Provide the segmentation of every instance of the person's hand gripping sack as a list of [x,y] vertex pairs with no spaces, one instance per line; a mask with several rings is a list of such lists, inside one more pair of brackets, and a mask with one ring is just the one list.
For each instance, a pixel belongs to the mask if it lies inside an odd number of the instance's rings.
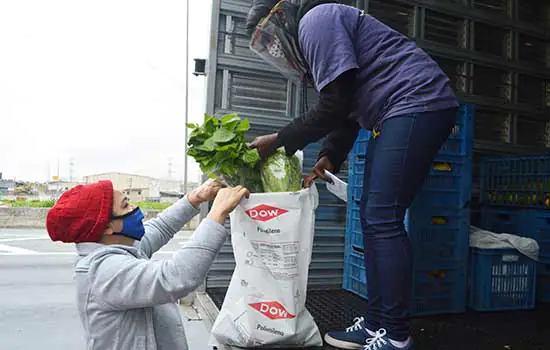
[[249,198],[250,193],[247,189],[242,186],[232,187],[224,188],[220,189],[215,198],[211,209],[207,217],[217,222],[222,225],[224,224],[227,217],[239,204],[243,198]]
[[312,170],[312,174],[305,177],[304,180],[304,187],[309,188],[315,179],[320,178],[330,183],[330,179],[325,176],[325,170],[330,171],[328,172],[334,173],[334,166],[327,156],[322,156],[315,165]]
[[189,203],[197,209],[202,203],[211,201],[215,198],[222,186],[220,183],[211,179],[209,179],[195,189],[190,192],[188,196]]

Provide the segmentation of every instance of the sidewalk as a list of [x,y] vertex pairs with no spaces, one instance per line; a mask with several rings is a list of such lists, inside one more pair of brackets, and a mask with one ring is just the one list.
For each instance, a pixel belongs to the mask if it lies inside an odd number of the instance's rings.
[[208,345],[209,333],[208,327],[209,321],[204,319],[198,313],[194,306],[180,305],[180,309],[189,348],[189,350],[204,350],[209,349]]

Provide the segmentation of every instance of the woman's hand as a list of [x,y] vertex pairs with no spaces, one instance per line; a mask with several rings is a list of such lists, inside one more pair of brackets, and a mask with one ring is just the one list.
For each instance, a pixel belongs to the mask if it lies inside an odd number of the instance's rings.
[[223,187],[220,183],[211,179],[209,179],[206,181],[197,188],[193,190],[189,193],[187,197],[191,205],[192,205],[197,209],[202,203],[214,200],[219,191]]
[[317,162],[312,170],[312,175],[306,176],[304,179],[304,187],[308,189],[316,178],[320,178],[326,181],[330,181],[325,175],[325,170],[326,170],[332,173],[334,172],[334,166],[327,156],[323,156]]
[[224,188],[219,191],[214,201],[211,209],[207,217],[217,222],[222,225],[224,224],[227,217],[239,204],[243,198],[248,198],[250,194],[248,190],[242,186],[235,186],[237,187]]

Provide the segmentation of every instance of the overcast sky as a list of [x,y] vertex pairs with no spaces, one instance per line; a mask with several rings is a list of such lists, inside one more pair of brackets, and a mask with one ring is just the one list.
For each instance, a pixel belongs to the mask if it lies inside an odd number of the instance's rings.
[[[17,0],[0,2],[0,170],[6,178],[45,181],[56,173],[59,158],[61,177],[69,177],[69,158],[74,158],[73,177],[109,171],[131,172],[167,178],[169,158],[173,158],[174,178],[183,178],[185,91],[185,0],[144,1],[140,0]],[[191,0],[190,39],[190,71],[194,66],[192,58],[207,58],[209,43],[211,0]],[[205,78],[190,76],[190,121],[199,121],[205,110]],[[198,169],[195,164],[190,170],[190,178],[197,179]]]

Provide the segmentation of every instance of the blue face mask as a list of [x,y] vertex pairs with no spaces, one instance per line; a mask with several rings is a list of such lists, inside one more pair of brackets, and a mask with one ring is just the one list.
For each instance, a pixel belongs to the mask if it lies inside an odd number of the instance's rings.
[[141,210],[137,207],[129,213],[119,216],[113,216],[112,219],[122,219],[123,226],[121,232],[114,232],[117,234],[125,236],[138,241],[144,236],[145,232],[143,222],[144,216]]

